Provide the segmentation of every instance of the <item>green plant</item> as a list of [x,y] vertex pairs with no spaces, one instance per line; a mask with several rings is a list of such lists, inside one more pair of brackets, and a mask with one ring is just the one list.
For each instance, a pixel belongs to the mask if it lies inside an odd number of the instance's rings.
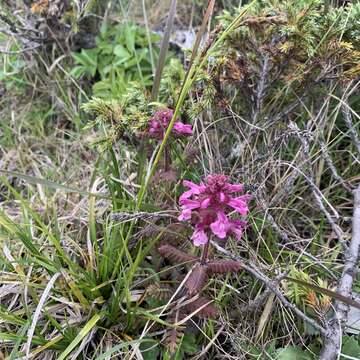
[[[94,96],[108,99],[109,97],[117,99],[126,92],[128,84],[133,81],[138,81],[144,88],[149,87],[152,83],[152,76],[151,57],[148,46],[148,40],[145,29],[130,23],[111,26],[104,24],[101,28],[100,34],[96,37],[96,47],[92,49],[82,49],[81,52],[72,54],[76,65],[70,72],[75,78],[86,77],[94,79],[94,83],[92,87]],[[157,53],[155,44],[159,41],[159,36],[152,33],[149,40],[153,45],[151,48],[153,52],[152,56],[156,59]]]

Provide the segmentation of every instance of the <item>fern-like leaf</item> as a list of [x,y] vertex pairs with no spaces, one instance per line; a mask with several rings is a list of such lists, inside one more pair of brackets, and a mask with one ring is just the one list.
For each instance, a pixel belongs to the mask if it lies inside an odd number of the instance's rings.
[[225,260],[219,261],[213,260],[215,261],[208,261],[207,266],[209,274],[221,274],[229,272],[237,272],[241,269],[241,265],[239,262],[232,260]]
[[158,299],[159,300],[169,300],[171,297],[174,291],[170,285],[166,284],[155,283],[150,285],[146,288],[146,292],[149,297]]
[[185,286],[189,295],[192,296],[200,292],[200,291],[204,286],[208,278],[207,265],[197,264],[188,278],[185,284]]
[[[179,326],[169,329],[167,329],[164,335],[163,342],[165,346],[171,354],[174,354],[177,350],[180,344],[182,337],[184,333],[184,326]],[[179,310],[177,310],[177,311],[170,315],[168,319],[169,324],[170,323],[175,323],[181,320],[187,316],[184,314]]]
[[173,246],[169,245],[163,245],[158,248],[158,252],[165,258],[169,260],[174,263],[179,263],[193,261],[197,260],[198,258],[192,255],[186,253],[180,250],[179,250]]
[[209,317],[213,318],[217,317],[219,313],[217,308],[213,305],[209,299],[205,297],[201,297],[197,299],[184,306],[186,311],[190,314],[196,311],[201,307],[207,304],[206,306],[196,313],[196,317],[197,316],[201,318],[209,318]]

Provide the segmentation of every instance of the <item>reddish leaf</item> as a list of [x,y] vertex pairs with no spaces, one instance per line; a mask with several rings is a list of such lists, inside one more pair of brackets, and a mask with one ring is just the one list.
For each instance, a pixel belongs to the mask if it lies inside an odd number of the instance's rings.
[[200,292],[200,291],[203,287],[208,279],[207,266],[201,264],[197,264],[193,269],[185,284],[185,286],[187,289],[189,295],[192,296]]
[[232,260],[226,260],[218,261],[214,260],[216,261],[209,261],[207,264],[208,270],[210,274],[221,274],[229,272],[237,272],[241,269],[241,265],[239,262]]
[[169,350],[170,354],[174,354],[178,348],[180,344],[183,333],[177,329],[175,328],[171,328],[173,329],[169,329],[165,332],[164,339],[164,343],[165,347]]
[[[180,344],[183,333],[185,327],[183,326],[178,326],[178,327],[167,329],[164,335],[164,339],[163,340],[164,344],[171,354],[174,354],[177,350]],[[168,321],[170,323],[175,323],[181,320],[187,316],[184,314],[179,310],[176,311],[169,316]]]
[[205,297],[201,297],[197,299],[186,305],[185,306],[186,311],[190,314],[194,312],[206,304],[208,304],[202,309],[196,313],[196,316],[201,317],[199,318],[217,317],[219,313],[217,308],[213,305],[209,299]]
[[166,284],[155,283],[150,285],[146,288],[146,292],[149,297],[154,298],[161,300],[169,300],[174,292],[170,285]]
[[165,258],[175,263],[179,263],[198,260],[196,259],[198,258],[194,256],[186,253],[170,245],[163,245],[158,248],[159,253]]

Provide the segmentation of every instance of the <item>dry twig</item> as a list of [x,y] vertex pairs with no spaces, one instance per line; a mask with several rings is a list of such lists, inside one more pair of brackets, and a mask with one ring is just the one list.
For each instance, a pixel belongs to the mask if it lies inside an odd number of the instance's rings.
[[[341,278],[338,285],[338,293],[344,296],[350,296],[352,291],[352,286],[354,278],[356,274],[360,247],[360,184],[354,192],[354,205],[353,220],[352,237],[349,248],[344,254],[344,266]],[[320,358],[322,360],[330,360],[337,359],[339,355],[343,328],[346,324],[349,310],[349,305],[339,301],[335,301],[334,309],[335,313],[331,320],[327,323],[326,332],[324,338],[324,346]]]
[[287,300],[283,294],[277,287],[277,281],[275,282],[270,279],[259,270],[254,264],[246,263],[239,257],[234,255],[230,252],[223,248],[215,242],[211,241],[212,245],[220,252],[237,261],[240,263],[242,268],[247,271],[260,281],[264,283],[267,288],[273,293],[274,293],[284,306],[292,310],[296,315],[319,331],[325,337],[326,331],[318,322],[313,319],[309,317],[304,313],[294,304]]

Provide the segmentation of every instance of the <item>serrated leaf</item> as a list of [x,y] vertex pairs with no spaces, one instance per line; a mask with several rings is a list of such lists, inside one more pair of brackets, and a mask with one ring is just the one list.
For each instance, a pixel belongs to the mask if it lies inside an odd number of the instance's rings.
[[[346,335],[342,337],[342,343],[341,354],[355,358],[359,358],[360,354],[360,346],[358,341],[354,337]],[[348,359],[348,358],[344,356],[340,356],[340,360],[344,360]]]
[[75,67],[71,69],[70,74],[73,77],[77,79],[78,79],[86,73],[86,68],[85,70],[84,66],[75,66]]
[[135,30],[134,26],[126,26],[124,31],[125,33],[126,45],[127,49],[131,52],[134,52],[135,48],[135,42],[136,28]]
[[229,272],[236,272],[240,270],[242,265],[238,262],[233,260],[221,260],[219,261],[210,261],[207,263],[208,269],[211,274],[221,274]]
[[[210,317],[214,318],[218,316],[218,309],[210,302],[212,301],[205,297],[201,297],[189,303],[184,306],[189,315],[197,310],[196,315],[196,316],[202,318],[206,318]],[[205,305],[206,303],[207,305],[199,311],[197,311],[200,308]]]
[[185,286],[189,295],[192,296],[200,292],[203,287],[208,279],[207,266],[201,264],[197,264],[193,269],[185,284]]
[[179,263],[193,261],[197,260],[198,258],[192,255],[186,253],[170,245],[163,245],[158,248],[158,252],[165,258],[175,263]]

